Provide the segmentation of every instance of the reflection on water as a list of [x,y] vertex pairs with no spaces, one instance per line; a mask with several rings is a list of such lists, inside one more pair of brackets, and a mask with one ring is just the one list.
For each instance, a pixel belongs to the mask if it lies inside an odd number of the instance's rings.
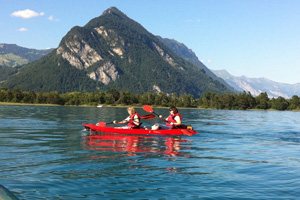
[[[190,157],[184,154],[182,150],[190,147],[185,147],[185,143],[190,143],[190,141],[185,139],[181,139],[181,137],[153,137],[149,136],[127,135],[121,135],[109,133],[100,133],[86,136],[83,136],[83,147],[84,149],[104,151],[117,152],[125,152],[125,156],[136,156],[140,153],[142,153],[146,156],[152,153],[164,154],[165,156],[174,157]],[[102,156],[98,158],[103,158]]]

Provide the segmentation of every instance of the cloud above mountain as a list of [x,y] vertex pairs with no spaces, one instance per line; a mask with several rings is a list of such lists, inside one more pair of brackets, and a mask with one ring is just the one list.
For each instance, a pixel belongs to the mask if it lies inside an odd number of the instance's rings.
[[27,19],[39,16],[44,16],[44,12],[41,12],[39,13],[29,9],[25,9],[27,10],[22,10],[16,11],[11,14],[11,16],[16,17],[20,17],[26,19]]

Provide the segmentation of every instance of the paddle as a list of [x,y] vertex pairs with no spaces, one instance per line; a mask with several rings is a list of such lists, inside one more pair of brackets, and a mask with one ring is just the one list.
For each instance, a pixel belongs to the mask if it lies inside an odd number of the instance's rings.
[[[143,106],[143,108],[145,111],[153,113],[159,117],[159,114],[155,113],[152,108],[152,107],[148,105],[144,105],[146,106]],[[170,122],[162,118],[161,118],[163,121],[167,122],[171,123]]]
[[152,107],[148,105],[144,105],[143,108],[146,112],[150,112],[156,114],[154,115],[160,116],[158,114],[153,111]]
[[113,122],[105,123],[107,122],[101,122],[97,123],[98,126],[103,127],[107,125],[108,124],[113,124]]
[[[145,115],[140,118],[142,119],[151,119],[155,118],[155,115],[151,114],[147,114],[149,115]],[[103,127],[107,125],[108,124],[113,124],[113,122],[107,122],[109,123],[104,122],[100,122],[99,121],[98,126]]]
[[151,119],[155,118],[155,115],[153,114],[147,114],[149,115],[145,115],[140,118],[142,119]]

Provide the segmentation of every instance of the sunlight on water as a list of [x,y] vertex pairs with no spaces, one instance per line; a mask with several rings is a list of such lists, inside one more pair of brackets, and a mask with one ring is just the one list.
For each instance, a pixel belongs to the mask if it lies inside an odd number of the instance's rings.
[[[96,123],[100,121],[107,122],[124,119],[127,115],[126,108],[60,107],[34,106],[6,106],[0,105],[0,149],[1,153],[0,162],[0,183],[9,189],[20,199],[201,199],[297,199],[300,195],[299,189],[300,175],[300,112],[259,111],[232,111],[185,109],[180,110],[186,124],[190,124],[200,133],[193,136],[151,136],[91,133],[82,129],[82,123]],[[142,125],[149,126],[161,120],[156,118],[151,120],[144,120]],[[155,112],[167,116],[168,109],[155,109]],[[141,115],[148,114],[140,108],[136,109]]]

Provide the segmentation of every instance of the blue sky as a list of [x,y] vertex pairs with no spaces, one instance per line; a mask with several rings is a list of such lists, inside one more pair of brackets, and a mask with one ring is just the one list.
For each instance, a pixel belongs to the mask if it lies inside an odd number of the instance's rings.
[[0,0],[0,43],[12,43],[23,47],[39,49],[56,48],[64,35],[74,26],[83,26],[93,18],[100,16],[102,12],[112,6],[116,7],[132,19],[138,22],[150,32],[161,37],[174,39],[184,44],[195,52],[198,58],[210,69],[225,69],[230,73],[236,76],[244,75],[253,78],[265,77],[274,81],[293,84],[300,82],[300,0],[294,0],[125,0],[8,0]]

